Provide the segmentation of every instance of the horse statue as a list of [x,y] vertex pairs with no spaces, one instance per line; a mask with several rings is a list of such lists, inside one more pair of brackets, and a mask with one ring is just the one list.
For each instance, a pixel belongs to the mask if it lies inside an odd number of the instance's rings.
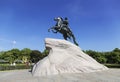
[[62,18],[60,17],[58,17],[53,20],[57,21],[56,25],[51,28],[48,29],[48,32],[50,32],[50,30],[54,33],[60,32],[59,33],[63,34],[64,39],[67,40],[68,37],[71,41],[71,37],[72,37],[74,44],[78,46],[78,43],[76,41],[74,36],[72,32],[66,23],[65,25],[64,22]]

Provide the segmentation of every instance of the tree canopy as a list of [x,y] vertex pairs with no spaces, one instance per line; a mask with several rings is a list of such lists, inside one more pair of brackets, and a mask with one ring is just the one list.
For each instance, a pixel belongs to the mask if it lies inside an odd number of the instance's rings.
[[[41,52],[38,50],[32,50],[28,48],[23,48],[25,49],[20,50],[16,48],[17,49],[13,49],[6,51],[1,51],[0,54],[0,60],[2,61],[4,60],[10,62],[8,63],[13,63],[17,61],[22,61],[23,63],[30,62],[35,63],[37,62],[48,55],[49,54],[49,50],[46,49],[42,52]],[[120,64],[120,49],[118,48],[113,49],[112,51],[106,52],[101,52],[90,50],[85,50],[87,51],[83,50],[83,51],[100,63],[104,63],[115,64]]]

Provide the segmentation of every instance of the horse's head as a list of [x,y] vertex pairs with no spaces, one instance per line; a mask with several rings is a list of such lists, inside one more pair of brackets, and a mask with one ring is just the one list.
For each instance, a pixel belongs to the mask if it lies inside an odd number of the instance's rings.
[[64,20],[60,17],[58,17],[53,19],[56,21],[60,21]]
[[60,27],[62,25],[63,21],[64,20],[60,17],[54,18],[55,21],[57,21],[57,25],[56,26]]

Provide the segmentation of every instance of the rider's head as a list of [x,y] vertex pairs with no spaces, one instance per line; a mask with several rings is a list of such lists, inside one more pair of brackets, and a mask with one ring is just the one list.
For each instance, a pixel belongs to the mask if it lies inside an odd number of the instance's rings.
[[67,16],[66,18],[65,16],[65,20],[68,20]]

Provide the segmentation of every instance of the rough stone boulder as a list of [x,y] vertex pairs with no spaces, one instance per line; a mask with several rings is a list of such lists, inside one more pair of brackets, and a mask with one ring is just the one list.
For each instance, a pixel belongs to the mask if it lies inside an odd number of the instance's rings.
[[33,76],[42,76],[58,74],[65,73],[87,73],[99,71],[105,70],[109,69],[103,65],[99,63],[88,55],[81,50],[80,47],[77,46],[70,42],[65,40],[57,39],[46,38],[45,41],[46,49],[47,47],[50,51],[48,55],[48,56],[41,60],[37,63],[34,66],[32,72]]

